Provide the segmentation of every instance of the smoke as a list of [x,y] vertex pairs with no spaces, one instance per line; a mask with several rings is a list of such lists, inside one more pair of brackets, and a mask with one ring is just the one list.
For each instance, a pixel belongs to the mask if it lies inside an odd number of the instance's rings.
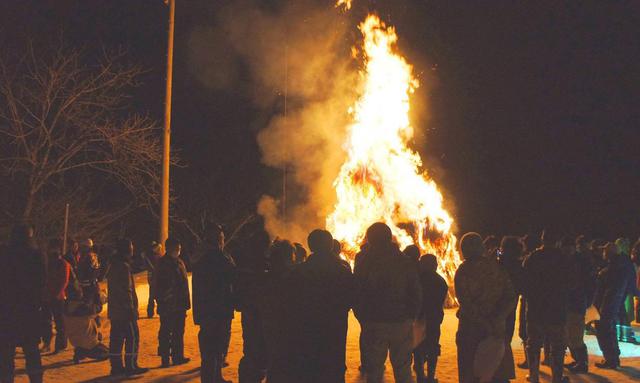
[[[335,201],[333,182],[345,158],[344,144],[348,122],[347,108],[356,100],[357,74],[349,53],[352,42],[353,26],[345,15],[334,8],[332,2],[323,1],[297,0],[273,9],[258,5],[257,1],[238,1],[221,11],[214,27],[197,27],[192,30],[189,40],[189,58],[192,72],[206,86],[217,89],[236,89],[247,93],[258,107],[272,114],[267,126],[257,136],[263,163],[274,168],[287,168],[288,194],[286,200],[286,219],[282,215],[282,196],[263,196],[258,204],[258,211],[265,219],[266,228],[271,235],[302,242],[311,229],[325,226],[325,218],[333,208]],[[250,76],[250,81],[243,81],[245,75]]]

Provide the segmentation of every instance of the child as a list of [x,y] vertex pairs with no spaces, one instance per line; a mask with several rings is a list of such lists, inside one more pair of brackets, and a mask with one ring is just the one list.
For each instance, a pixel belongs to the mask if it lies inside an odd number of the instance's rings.
[[[425,339],[418,345],[414,351],[414,368],[419,383],[424,382],[432,383],[437,382],[435,376],[437,361],[440,354],[440,326],[443,320],[444,315],[443,306],[448,290],[448,286],[446,282],[437,272],[437,260],[435,256],[431,254],[426,254],[419,259],[419,275],[423,293],[422,311],[419,320],[424,320],[425,324]],[[424,364],[426,360],[427,366],[427,376],[424,375]]]

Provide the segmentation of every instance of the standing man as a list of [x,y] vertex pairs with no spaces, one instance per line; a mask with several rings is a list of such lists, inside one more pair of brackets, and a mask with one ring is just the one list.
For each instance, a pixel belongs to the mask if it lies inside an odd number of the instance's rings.
[[617,246],[612,243],[607,243],[604,248],[603,253],[603,258],[607,265],[598,274],[597,288],[595,296],[594,303],[598,309],[600,316],[600,320],[596,323],[597,337],[598,343],[603,355],[604,360],[596,364],[596,367],[607,369],[617,369],[620,365],[620,351],[616,334],[616,324],[626,296],[630,288],[635,282],[632,275],[628,272],[628,268],[624,258],[618,252]]
[[44,288],[46,275],[44,256],[35,246],[33,240],[34,229],[28,224],[19,224],[13,227],[8,246],[1,251],[0,258],[0,280],[2,284],[0,288],[0,382],[13,382],[15,366],[14,362],[16,347],[21,346],[26,360],[26,370],[31,383],[43,383],[43,374],[40,354],[38,347],[40,336],[41,320],[42,292]]
[[200,331],[198,337],[201,356],[201,382],[206,383],[227,383],[222,374],[224,351],[229,334],[234,310],[234,304],[232,296],[232,284],[235,274],[235,264],[232,258],[223,252],[225,241],[223,229],[218,225],[208,228],[208,233],[205,237],[206,242],[201,250],[199,259],[194,260],[193,283],[193,298],[194,320],[195,324],[200,326]]
[[[116,253],[112,256],[107,275],[108,287],[108,316],[111,321],[111,326],[109,350],[112,376],[118,376],[122,375],[131,376],[145,373],[149,369],[139,367],[137,362],[139,345],[138,312],[138,301],[131,269],[131,264],[133,256],[133,245],[130,239],[120,239],[117,245]],[[123,344],[125,348],[124,363],[122,352]]]
[[568,259],[571,272],[575,278],[574,283],[570,288],[568,298],[568,304],[566,328],[566,337],[567,345],[574,360],[575,361],[565,366],[571,371],[575,373],[588,373],[588,352],[586,344],[584,342],[585,320],[586,310],[591,304],[595,287],[595,269],[591,256],[587,251],[587,243],[584,236],[580,236],[575,240],[575,244],[567,239],[561,240],[561,250]]
[[516,304],[516,293],[507,273],[496,261],[495,257],[487,257],[484,245],[481,236],[477,233],[472,232],[464,235],[460,242],[460,250],[463,258],[463,262],[456,271],[454,282],[456,296],[459,302],[459,308],[457,314],[459,321],[458,330],[456,336],[459,382],[464,383],[477,382],[474,372],[474,361],[479,344],[488,337],[504,338],[506,330],[506,319],[513,310]]
[[408,383],[412,381],[411,370],[411,356],[413,344],[412,333],[412,323],[418,316],[422,302],[422,293],[417,271],[393,242],[391,229],[385,223],[375,223],[368,228],[366,234],[366,247],[358,257],[354,272],[356,287],[356,294],[354,308],[357,319],[361,322],[362,340],[361,352],[368,383],[378,383],[382,381],[385,361],[389,353],[396,383]]
[[566,344],[564,340],[567,315],[568,295],[569,289],[575,276],[570,271],[567,258],[557,246],[557,240],[550,231],[545,230],[542,237],[542,246],[531,254],[523,263],[523,292],[527,301],[526,319],[527,323],[527,351],[529,363],[529,382],[539,382],[540,351],[546,338],[550,345],[551,366],[553,383],[569,382],[568,378],[563,375],[563,363]]
[[353,274],[333,252],[333,237],[328,231],[318,229],[311,232],[308,237],[308,244],[312,253],[306,262],[298,265],[296,279],[298,286],[295,290],[299,296],[295,298],[294,306],[297,310],[294,316],[300,318],[297,322],[301,327],[298,351],[304,377],[303,381],[311,383],[343,382],[346,369],[346,342],[348,313],[352,304]]
[[47,274],[44,300],[43,307],[44,332],[43,337],[43,352],[49,352],[51,347],[51,341],[53,336],[52,319],[55,324],[56,332],[55,346],[54,351],[57,353],[67,348],[67,340],[64,323],[64,308],[66,297],[66,290],[69,282],[71,267],[69,263],[62,258],[62,241],[58,239],[53,239],[48,242],[47,259]]
[[179,257],[181,252],[181,245],[179,241],[169,236],[165,242],[166,254],[158,260],[155,278],[155,290],[160,318],[160,328],[158,336],[159,342],[159,353],[162,359],[162,367],[169,367],[171,358],[172,365],[179,365],[187,363],[190,359],[184,357],[184,332],[186,312],[191,308],[190,299],[188,277],[185,265]]

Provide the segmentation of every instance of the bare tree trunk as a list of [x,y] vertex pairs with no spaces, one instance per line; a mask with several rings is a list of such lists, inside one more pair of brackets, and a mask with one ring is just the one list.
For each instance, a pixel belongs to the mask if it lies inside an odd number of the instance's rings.
[[34,204],[35,196],[36,195],[35,191],[31,190],[30,190],[28,194],[27,199],[25,203],[25,207],[23,211],[22,218],[23,220],[27,222],[31,220],[31,216]]

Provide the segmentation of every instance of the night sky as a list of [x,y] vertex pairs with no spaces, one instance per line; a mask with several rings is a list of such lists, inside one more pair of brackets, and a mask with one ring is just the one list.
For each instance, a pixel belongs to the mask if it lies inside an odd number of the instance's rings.
[[[519,234],[549,226],[565,234],[613,237],[624,235],[636,238],[640,233],[640,29],[640,1],[525,2],[423,1],[355,1],[354,23],[369,8],[397,27],[401,49],[418,72],[432,77],[432,84],[420,89],[422,99],[428,100],[429,120],[419,127],[418,148],[431,175],[455,205],[453,212],[459,231],[475,230],[482,233]],[[235,211],[220,213],[229,216],[252,210],[262,193],[278,193],[280,172],[261,165],[256,137],[275,110],[256,106],[246,90],[252,88],[251,78],[243,75],[241,59],[229,56],[215,62],[236,63],[242,87],[227,89],[208,88],[195,78],[189,62],[188,42],[194,27],[214,27],[217,13],[233,1],[177,0],[173,106],[173,144],[186,166],[174,170],[172,182],[177,193],[185,198],[212,198]],[[90,53],[103,46],[128,48],[129,60],[148,69],[132,100],[137,110],[163,121],[167,7],[162,0],[24,1],[5,1],[0,7],[0,29],[3,53],[20,45],[28,38],[41,42],[60,37],[69,45],[85,47]],[[281,1],[265,1],[264,9],[277,9]]]

